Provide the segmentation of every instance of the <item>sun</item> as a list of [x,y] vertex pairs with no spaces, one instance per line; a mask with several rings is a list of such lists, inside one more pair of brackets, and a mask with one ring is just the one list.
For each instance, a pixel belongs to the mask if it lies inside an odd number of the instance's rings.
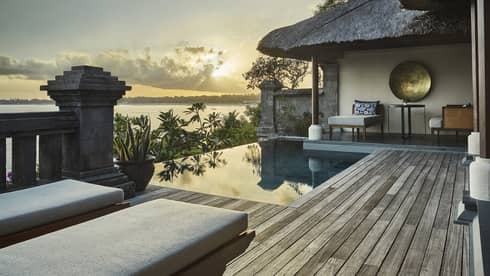
[[228,76],[231,74],[232,68],[231,64],[227,63],[226,63],[222,65],[212,73],[212,76],[216,78],[227,76]]

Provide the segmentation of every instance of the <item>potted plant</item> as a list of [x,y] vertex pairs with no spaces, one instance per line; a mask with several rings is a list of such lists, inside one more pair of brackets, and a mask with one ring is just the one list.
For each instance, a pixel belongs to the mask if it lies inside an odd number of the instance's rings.
[[153,175],[155,169],[154,164],[155,158],[151,153],[151,124],[148,116],[132,117],[116,114],[115,120],[114,139],[114,151],[116,160],[115,162],[120,168],[136,185],[136,192],[141,192],[145,190]]

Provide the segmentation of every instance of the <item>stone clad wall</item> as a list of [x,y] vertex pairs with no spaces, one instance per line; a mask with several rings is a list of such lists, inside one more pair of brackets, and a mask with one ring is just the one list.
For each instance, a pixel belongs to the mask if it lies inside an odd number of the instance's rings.
[[[291,121],[288,115],[292,115],[299,120],[303,120],[304,113],[308,113],[311,118],[311,89],[282,89],[280,84],[272,81],[266,81],[261,87],[261,107],[262,113],[261,124],[258,130],[259,137],[268,137],[277,135],[306,136],[306,133],[299,134],[291,131],[299,121]],[[338,92],[339,87],[338,76],[338,72],[339,68],[338,64],[321,64],[323,72],[322,88],[320,90],[319,102],[320,106],[320,125],[323,127],[324,131],[328,131],[328,117],[333,116],[338,114],[338,101],[339,97]],[[289,110],[288,114],[283,113],[285,110]],[[305,128],[310,127],[308,123]]]

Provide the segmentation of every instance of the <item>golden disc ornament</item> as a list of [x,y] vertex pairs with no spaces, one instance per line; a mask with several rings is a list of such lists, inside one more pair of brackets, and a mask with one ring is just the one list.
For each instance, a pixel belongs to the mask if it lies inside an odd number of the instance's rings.
[[404,62],[395,67],[390,76],[390,87],[394,95],[405,102],[416,102],[421,100],[427,96],[430,92],[432,83],[430,74],[426,67],[419,63],[407,61],[409,62]]

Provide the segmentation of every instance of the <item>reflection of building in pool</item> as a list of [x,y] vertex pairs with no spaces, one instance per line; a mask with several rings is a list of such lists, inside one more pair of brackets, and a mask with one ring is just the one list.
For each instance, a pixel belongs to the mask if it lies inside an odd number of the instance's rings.
[[308,151],[304,150],[301,143],[294,144],[277,142],[275,143],[261,143],[261,181],[257,184],[266,190],[277,190],[282,184],[287,184],[295,190],[300,191],[306,188],[299,188],[305,185],[313,188],[321,184],[332,176],[337,174],[359,160],[363,154],[338,152],[322,152]]

